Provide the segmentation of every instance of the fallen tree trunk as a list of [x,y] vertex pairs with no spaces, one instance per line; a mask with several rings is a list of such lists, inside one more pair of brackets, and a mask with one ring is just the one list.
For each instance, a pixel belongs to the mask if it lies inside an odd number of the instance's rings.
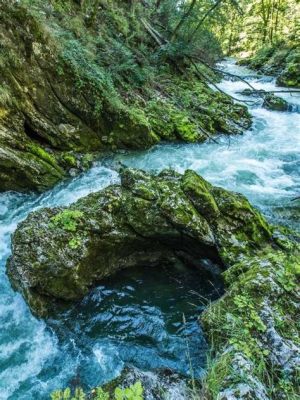
[[237,92],[244,95],[250,95],[259,93],[263,94],[267,94],[284,93],[293,94],[297,93],[300,94],[300,90],[268,90],[268,91],[261,89],[247,89]]

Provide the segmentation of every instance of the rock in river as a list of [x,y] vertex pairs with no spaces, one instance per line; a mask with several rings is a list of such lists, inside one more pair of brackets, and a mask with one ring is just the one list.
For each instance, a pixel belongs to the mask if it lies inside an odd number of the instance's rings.
[[[81,298],[104,277],[128,267],[148,265],[158,268],[163,263],[186,263],[197,268],[208,268],[209,272],[223,276],[227,289],[225,295],[209,306],[203,315],[202,321],[214,351],[214,358],[208,370],[203,390],[214,399],[259,399],[284,398],[297,390],[298,369],[300,358],[299,333],[299,251],[296,234],[271,227],[257,210],[253,208],[244,196],[213,186],[190,169],[182,175],[168,169],[155,176],[139,170],[123,169],[121,173],[121,183],[90,195],[65,208],[48,208],[32,213],[18,227],[13,238],[13,252],[7,266],[8,274],[15,288],[21,292],[36,315],[45,315],[58,301],[71,301]],[[219,265],[219,269],[209,270],[211,264],[202,260],[209,259]],[[270,386],[270,375],[274,383]]]
[[193,171],[187,171],[183,176],[172,171],[165,171],[154,177],[139,170],[125,169],[121,174],[121,184],[112,186],[81,199],[67,208],[44,209],[30,214],[26,220],[20,224],[13,238],[13,254],[8,265],[8,273],[16,288],[20,290],[33,309],[39,313],[42,304],[53,298],[64,300],[73,300],[83,297],[96,282],[122,268],[144,264],[159,265],[162,261],[183,262],[198,265],[201,259],[206,258],[215,260],[222,266],[252,252],[253,248],[262,246],[271,236],[270,229],[264,219],[249,203],[242,195],[229,192],[211,185]]

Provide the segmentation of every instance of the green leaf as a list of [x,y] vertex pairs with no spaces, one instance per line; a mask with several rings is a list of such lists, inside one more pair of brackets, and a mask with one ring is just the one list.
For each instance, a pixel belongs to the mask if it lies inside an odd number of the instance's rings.
[[115,400],[124,400],[124,396],[123,391],[121,388],[117,387],[115,390]]
[[63,400],[69,400],[71,396],[71,392],[70,388],[66,388],[63,393]]

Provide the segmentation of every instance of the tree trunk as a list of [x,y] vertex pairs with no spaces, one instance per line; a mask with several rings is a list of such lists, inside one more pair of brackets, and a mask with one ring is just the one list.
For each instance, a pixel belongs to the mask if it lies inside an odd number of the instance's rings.
[[181,28],[185,21],[191,14],[193,10],[197,0],[192,0],[192,1],[187,11],[183,15],[181,19],[176,26],[171,37],[171,41],[176,37],[178,32]]

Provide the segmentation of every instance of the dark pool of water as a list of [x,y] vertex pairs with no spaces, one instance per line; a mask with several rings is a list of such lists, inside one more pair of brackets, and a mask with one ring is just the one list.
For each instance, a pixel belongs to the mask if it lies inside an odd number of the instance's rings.
[[114,376],[126,365],[131,365],[146,371],[169,368],[181,374],[200,376],[206,363],[207,344],[198,319],[208,303],[219,297],[223,289],[220,281],[189,267],[160,266],[162,267],[140,267],[124,270],[104,281],[80,302],[63,311],[59,312],[47,322],[56,333],[61,347],[68,349],[68,353],[81,360],[76,369],[76,379],[84,386],[99,384]]

